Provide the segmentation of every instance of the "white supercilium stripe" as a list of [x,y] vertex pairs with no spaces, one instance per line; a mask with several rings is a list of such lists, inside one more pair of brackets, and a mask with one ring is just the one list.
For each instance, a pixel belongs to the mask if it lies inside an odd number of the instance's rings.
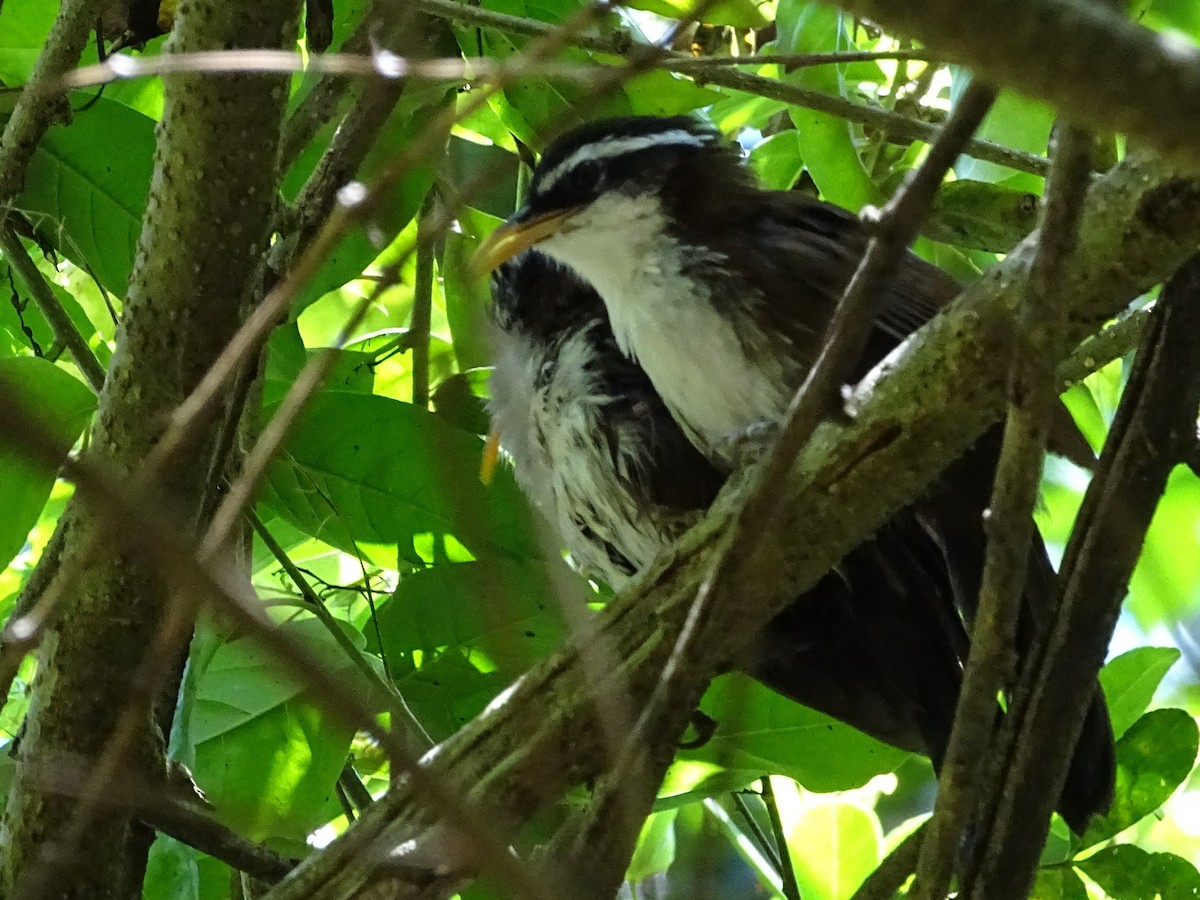
[[716,139],[715,135],[696,133],[681,129],[627,137],[614,137],[587,144],[577,149],[552,170],[543,175],[536,187],[538,193],[550,190],[559,180],[576,167],[586,162],[611,159],[652,147],[679,146],[701,147],[710,144]]

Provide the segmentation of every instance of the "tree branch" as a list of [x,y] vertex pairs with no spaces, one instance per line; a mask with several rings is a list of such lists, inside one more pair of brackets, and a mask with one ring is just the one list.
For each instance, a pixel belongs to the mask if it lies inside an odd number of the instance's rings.
[[[858,415],[849,427],[821,426],[780,488],[787,513],[777,530],[757,536],[746,580],[716,598],[714,621],[698,636],[697,659],[707,654],[708,676],[779,609],[814,583],[852,547],[908,502],[1002,413],[1006,380],[994,362],[1010,353],[1012,310],[1024,284],[1035,238],[1029,238],[883,366],[889,377],[870,380],[857,391]],[[520,824],[568,787],[602,771],[606,758],[594,715],[593,691],[628,689],[631,706],[651,695],[737,501],[743,483],[731,485],[704,522],[599,615],[595,632],[622,662],[604,678],[584,677],[577,650],[568,647],[527,673],[485,712],[437,748],[429,763],[473,798],[486,798]],[[1096,183],[1085,211],[1078,254],[1063,268],[1061,301],[1069,326],[1058,340],[1068,346],[1096,328],[1179,264],[1200,240],[1200,184],[1179,179],[1158,163],[1134,155]],[[340,839],[299,867],[270,893],[271,900],[297,900],[302,897],[347,898],[372,878],[380,856],[399,846],[429,847],[436,840],[411,792],[402,784],[364,814]]]
[[1074,123],[1105,133],[1117,131],[1139,136],[1190,172],[1200,170],[1200,150],[1195,123],[1200,120],[1200,49],[1134,24],[1110,3],[1076,3],[1071,0],[935,0],[918,4],[903,0],[839,0],[840,6],[898,33],[917,38],[941,57],[970,67],[977,75],[1052,104]]
[[8,206],[21,189],[25,170],[42,136],[54,120],[69,114],[66,97],[58,94],[49,94],[44,90],[77,63],[86,45],[88,36],[98,21],[103,0],[64,0],[32,72],[0,137],[0,216],[6,217]]
[[99,393],[103,386],[105,374],[96,357],[28,253],[9,223],[0,224],[0,247],[34,298],[58,341],[67,348],[84,378],[95,393]]
[[[170,413],[189,392],[240,323],[260,271],[276,183],[275,159],[286,93],[283,76],[214,78],[182,75],[167,80],[156,167],[116,350],[100,401],[88,454],[119,472],[133,471],[157,440]],[[108,525],[73,498],[64,517],[70,525],[56,586],[67,591],[66,571],[78,573],[69,586],[72,601],[39,651],[39,669],[6,814],[9,830],[0,875],[4,893],[72,891],[77,896],[126,898],[137,890],[152,833],[123,815],[79,816],[76,809],[97,808],[94,795],[78,799],[48,794],[26,778],[26,770],[64,753],[117,766],[108,754],[110,731],[131,703],[145,703],[135,677],[171,594],[156,574],[124,552],[95,552],[96,538]],[[298,3],[288,0],[242,6],[199,1],[185,7],[169,42],[179,52],[210,46],[246,46],[262,40],[277,47],[294,37]],[[179,448],[165,468],[160,491],[195,517],[204,490],[212,437],[208,434]],[[163,766],[161,737],[155,735],[149,709],[139,704],[131,753],[120,762],[151,779]],[[72,841],[69,836],[84,833],[87,841]]]
[[1103,661],[1146,532],[1170,472],[1194,444],[1200,392],[1200,284],[1200,256],[1194,256],[1179,271],[1161,293],[1094,478],[1087,491],[1062,564],[1063,599],[1043,657],[1024,677],[1013,711],[1018,727],[1016,743],[1004,774],[1002,798],[991,831],[980,838],[985,854],[976,883],[967,885],[967,897],[1023,896],[1032,883],[1054,800],[1061,788],[1085,717],[1095,677]]
[[1082,203],[1089,177],[1090,135],[1066,128],[1059,137],[1047,189],[1047,201],[1027,287],[1015,322],[1016,344],[1009,358],[1008,405],[1003,444],[985,526],[988,538],[978,611],[955,719],[941,772],[934,816],[921,852],[913,896],[930,900],[946,896],[961,844],[978,806],[978,791],[996,721],[996,696],[1012,684],[1015,661],[1014,645],[1028,565],[1029,548],[1035,527],[1032,516],[1037,500],[1046,445],[1058,399],[1054,365],[1063,346],[1064,311],[1057,302],[1058,277],[1076,244]]

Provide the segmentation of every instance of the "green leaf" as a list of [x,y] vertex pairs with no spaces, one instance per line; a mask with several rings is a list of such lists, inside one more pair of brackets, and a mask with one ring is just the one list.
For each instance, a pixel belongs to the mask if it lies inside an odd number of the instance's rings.
[[453,339],[454,352],[460,370],[492,365],[488,310],[491,300],[488,280],[472,276],[470,260],[482,239],[499,223],[499,219],[470,208],[462,218],[463,233],[447,235],[443,268],[447,317]]
[[[274,838],[301,842],[312,829],[324,823],[323,809],[344,764],[353,731],[328,717],[314,702],[297,680],[282,670],[251,638],[242,638],[219,645],[198,677],[195,701],[191,714],[191,738],[195,745],[193,775],[223,821],[255,840]],[[352,680],[369,703],[373,689],[320,622],[308,617],[279,626],[303,643],[309,652],[343,678]]]
[[764,187],[776,190],[788,190],[793,186],[803,170],[804,165],[799,132],[791,129],[768,137],[753,148],[749,155],[749,163]]
[[[706,8],[701,20],[706,24],[716,24],[747,28],[756,28],[767,24],[767,19],[753,0],[719,0]],[[628,4],[631,8],[645,10],[668,18],[677,19],[691,14],[696,5],[689,0],[634,0]]]
[[1158,686],[1167,672],[1182,655],[1175,647],[1143,647],[1126,652],[1107,663],[1100,673],[1100,682],[1105,694],[1115,735],[1119,738],[1147,709]]
[[734,674],[716,679],[702,700],[701,709],[718,723],[715,733],[702,747],[681,752],[684,758],[707,761],[734,769],[787,775],[812,791],[827,792],[860,787],[877,774],[894,770],[909,754],[881,743],[840,722],[784,698],[744,676]]
[[873,814],[854,804],[843,802],[819,803],[804,810],[788,832],[787,841],[802,896],[843,900],[850,897],[881,859],[882,839],[879,822]]
[[[977,138],[991,141],[1019,150],[1042,155],[1046,153],[1050,130],[1054,120],[1054,111],[1047,105],[1007,91],[1002,91],[976,134]],[[987,182],[1002,182],[1013,188],[1041,196],[1043,189],[1043,178],[1027,173],[1018,173],[1007,167],[961,155],[955,165],[955,172],[959,178]],[[957,69],[954,84],[956,91],[966,83],[967,73]]]
[[1169,477],[1167,487],[1157,506],[1130,584],[1130,600],[1128,606],[1144,629],[1163,620],[1177,621],[1195,613],[1200,602],[1200,529],[1196,528],[1196,512],[1200,507],[1200,479],[1186,467],[1180,465]]
[[200,900],[200,875],[197,863],[199,852],[172,838],[160,833],[156,838],[150,849],[144,881],[142,887],[142,896],[148,900],[156,900],[169,897],[173,900]]
[[[86,386],[63,369],[44,359],[27,356],[0,359],[0,379],[8,389],[16,393],[53,433],[64,457],[76,442],[95,410],[96,399]],[[7,443],[0,443],[0,497],[4,498],[4,515],[0,521],[0,561],[5,567],[20,552],[50,495],[57,473],[30,460]]]
[[513,678],[561,644],[565,631],[554,606],[556,589],[564,584],[563,578],[574,578],[561,562],[515,562],[492,560],[439,565],[404,576],[392,597],[379,611],[378,623],[386,658],[390,659],[416,650],[431,651],[446,647],[461,649],[483,670],[497,669]]
[[405,558],[417,559],[411,544],[417,535],[453,535],[477,557],[497,554],[511,559],[540,558],[542,554],[524,498],[508,470],[500,469],[489,486],[482,485],[479,476],[482,441],[478,436],[461,431],[426,410],[384,397],[332,391],[315,396],[270,471],[264,501],[278,514],[311,535],[351,553],[356,543],[399,544]]
[[100,98],[88,109],[78,112],[70,125],[53,125],[35,150],[17,205],[31,219],[38,233],[68,259],[92,271],[107,291],[123,297],[132,267],[143,215],[147,208],[155,145],[153,120],[122,104]]
[[[32,349],[37,356],[53,347],[56,340],[54,333],[44,315],[32,296],[28,285],[11,270],[6,261],[0,259],[0,284],[17,286],[18,294],[8,302],[0,302],[0,326],[11,335],[14,347],[23,350]],[[93,350],[102,367],[106,367],[112,355],[108,344],[97,337],[96,327],[82,306],[71,293],[56,283],[46,282],[78,331]],[[33,253],[41,253],[35,249]]]
[[674,825],[678,814],[674,809],[651,814],[643,823],[633,855],[626,873],[627,880],[636,882],[667,870],[675,858],[675,836]]
[[1100,886],[1112,900],[1193,900],[1200,895],[1200,875],[1192,863],[1172,853],[1149,853],[1133,845],[1124,844],[1106,848],[1075,864]]
[[1073,869],[1065,867],[1038,868],[1033,890],[1029,896],[1038,900],[1088,900],[1088,891],[1078,875]]
[[642,74],[624,83],[623,89],[630,102],[631,112],[636,115],[654,115],[665,116],[682,114],[711,104],[722,97],[718,92],[699,86],[691,80],[661,70]]
[[40,0],[6,0],[0,7],[0,83],[10,86],[20,85],[27,80],[44,45],[58,10],[58,5]]
[[[278,327],[273,331],[268,343],[268,352],[263,391],[263,406],[272,406],[280,403],[304,367],[318,355],[326,352],[325,348],[306,349],[296,324],[293,320]],[[326,383],[327,389],[370,394],[374,386],[373,354],[343,349],[338,354]]]
[[[398,688],[416,717],[435,741],[440,741],[454,733],[468,721],[481,712],[512,680],[511,676],[496,671],[482,672],[458,650],[450,649],[438,653],[431,659],[424,660],[420,669],[395,679]],[[397,663],[390,660],[394,672]]]
[[[853,212],[859,212],[865,205],[880,205],[885,198],[864,169],[854,143],[852,127],[846,120],[798,107],[789,107],[789,114],[799,136],[801,153],[808,170],[824,198]],[[841,51],[854,49],[845,34],[841,12],[810,0],[780,0],[777,18],[778,31],[777,50],[782,53],[807,53]],[[783,77],[787,81],[834,96],[846,96],[847,91],[842,72],[837,66],[816,66],[803,68]]]
[[[433,180],[433,165],[424,163],[410,165],[405,175],[385,193],[369,223],[370,234],[362,228],[354,228],[341,238],[328,254],[315,275],[303,286],[291,308],[293,317],[321,297],[360,275],[380,254],[384,247],[375,240],[374,234],[382,235],[385,243],[398,234],[417,214]],[[369,184],[423,133],[437,112],[437,103],[430,104],[427,97],[414,98],[400,102],[381,130],[378,137],[353,178]],[[292,200],[308,179],[331,139],[333,130],[332,125],[322,139],[315,139],[291,167],[284,180],[283,193]]]
[[1200,731],[1195,720],[1182,709],[1158,709],[1143,715],[1116,744],[1117,773],[1113,804],[1108,814],[1093,821],[1082,840],[1082,846],[1086,848],[1116,835],[1159,808],[1188,776],[1195,761]]

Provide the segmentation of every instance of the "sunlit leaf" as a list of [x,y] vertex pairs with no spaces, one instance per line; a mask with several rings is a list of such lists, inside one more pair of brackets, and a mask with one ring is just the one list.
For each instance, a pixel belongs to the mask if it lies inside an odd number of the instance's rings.
[[1030,896],[1041,900],[1088,900],[1088,892],[1080,877],[1069,867],[1043,868],[1038,869],[1033,890]]
[[787,839],[802,896],[843,900],[850,897],[868,874],[873,871],[881,857],[882,838],[878,821],[871,813],[854,804],[839,802],[827,802],[814,805],[804,811],[788,832]]
[[743,676],[733,675],[717,679],[707,692],[700,708],[717,723],[713,737],[698,749],[685,751],[684,756],[742,770],[788,775],[810,790],[826,792],[859,787],[875,775],[895,769],[909,754],[883,744],[831,718],[786,699]]
[[[759,5],[751,0],[720,0],[705,8],[703,19],[704,23],[718,24],[749,28],[760,27],[767,21],[759,9]],[[635,0],[629,4],[632,8],[646,10],[670,18],[678,18],[690,14],[696,5],[688,0]]]
[[1093,820],[1081,844],[1088,847],[1114,836],[1156,810],[1167,800],[1189,774],[1195,761],[1200,733],[1196,721],[1181,709],[1159,709],[1147,713],[1129,728],[1117,744],[1117,760],[1118,766],[1114,801],[1108,815]]
[[[320,710],[296,679],[282,671],[251,638],[242,638],[221,645],[197,677],[196,700],[191,715],[191,738],[196,748],[193,775],[221,818],[240,832],[257,839],[276,838],[302,842],[309,831],[323,822],[322,810],[343,767],[353,731]],[[369,703],[373,690],[320,623],[308,617],[282,626],[305,645],[312,654],[339,675],[359,684],[359,693]]]
[[1177,648],[1144,647],[1129,651],[1107,663],[1100,673],[1100,682],[1105,694],[1115,735],[1119,738],[1147,709],[1158,686],[1167,672],[1182,655]]
[[[44,425],[52,431],[64,456],[76,441],[95,410],[96,398],[85,385],[61,368],[43,359],[26,356],[0,359],[0,379],[6,387],[24,400],[29,410],[36,413]],[[0,561],[7,565],[24,545],[50,495],[57,472],[27,458],[7,441],[0,444],[0,497],[4,497],[4,515],[0,519]]]
[[1123,844],[1104,849],[1075,864],[1100,886],[1112,900],[1193,900],[1200,895],[1200,875],[1193,864],[1180,856],[1170,853],[1149,853],[1133,845]]
[[749,163],[758,176],[761,183],[765,187],[777,190],[789,190],[802,172],[804,164],[801,152],[801,139],[798,131],[789,130],[768,137],[752,149],[749,156]]
[[378,622],[384,649],[392,657],[416,650],[432,651],[447,646],[484,655],[480,663],[486,669],[497,667],[515,677],[560,644],[565,636],[561,618],[554,606],[555,589],[564,577],[576,579],[561,562],[514,562],[490,560],[436,566],[404,576],[393,596],[379,609]]
[[634,853],[626,873],[626,878],[631,881],[639,881],[657,873],[666,871],[674,859],[675,849],[674,824],[677,816],[674,810],[653,813],[643,824]]
[[[884,198],[861,164],[852,136],[851,126],[846,120],[800,107],[789,107],[789,113],[800,137],[800,149],[805,165],[824,198],[857,213],[866,205],[880,205]],[[783,53],[807,53],[851,50],[845,35],[841,13],[834,8],[808,0],[781,0],[777,15],[777,51]],[[791,82],[835,96],[845,96],[845,85],[836,66],[815,66],[800,69],[784,77]]]

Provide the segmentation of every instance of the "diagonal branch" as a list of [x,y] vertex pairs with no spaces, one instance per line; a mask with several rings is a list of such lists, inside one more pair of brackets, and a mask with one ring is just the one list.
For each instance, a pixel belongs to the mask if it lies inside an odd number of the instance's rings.
[[[822,425],[780,488],[787,511],[778,530],[757,537],[746,580],[714,598],[711,627],[702,629],[694,656],[705,666],[679,675],[706,681],[775,612],[817,580],[847,552],[909,501],[1003,412],[1006,380],[993,363],[1010,352],[1011,315],[1024,284],[1036,239],[1030,238],[882,367],[890,375],[860,389],[858,418],[849,426]],[[620,661],[613,671],[585,677],[577,651],[567,648],[526,674],[484,713],[435,750],[428,763],[466,790],[470,799],[486,798],[520,824],[571,786],[599,774],[606,762],[591,699],[595,690],[628,689],[632,705],[652,694],[745,482],[724,493],[706,520],[597,618],[596,634]],[[1159,163],[1132,156],[1097,183],[1084,212],[1078,253],[1062,270],[1060,301],[1069,326],[1050,348],[1054,359],[1175,268],[1200,240],[1200,184],[1180,179]],[[271,900],[297,900],[304,897],[349,898],[375,876],[379,859],[401,845],[410,853],[432,852],[440,837],[403,783],[374,806],[325,851],[305,861],[270,893]]]

